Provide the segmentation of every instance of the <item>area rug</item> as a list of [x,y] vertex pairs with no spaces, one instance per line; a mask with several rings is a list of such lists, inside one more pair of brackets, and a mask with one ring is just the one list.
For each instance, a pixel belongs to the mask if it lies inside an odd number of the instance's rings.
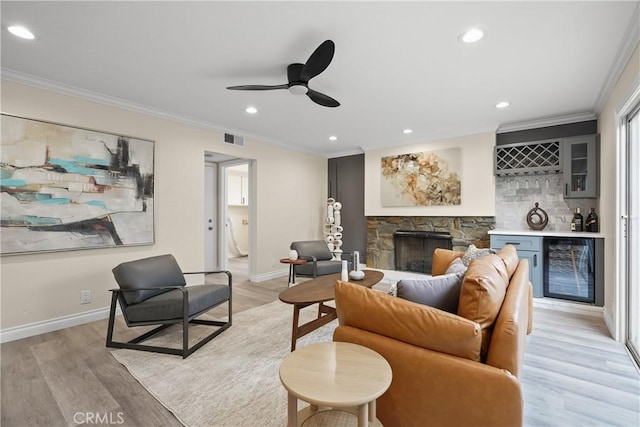
[[[162,404],[175,415],[180,422],[189,427],[285,426],[287,421],[287,395],[279,379],[279,367],[283,359],[290,351],[291,329],[293,306],[278,301],[274,302],[233,315],[233,326],[184,360],[180,357],[125,349],[111,351],[112,355]],[[335,320],[297,341],[297,348],[317,342],[329,342],[337,324]],[[171,328],[161,336],[153,339],[154,343],[181,343],[181,330]],[[317,305],[301,310],[300,317],[302,323],[313,319],[317,313]]]

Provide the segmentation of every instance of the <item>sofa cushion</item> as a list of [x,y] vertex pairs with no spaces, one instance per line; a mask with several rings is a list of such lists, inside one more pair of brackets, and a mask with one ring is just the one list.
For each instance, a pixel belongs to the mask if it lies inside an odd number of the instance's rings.
[[480,324],[483,336],[482,343],[483,354],[486,354],[489,345],[492,329],[503,302],[508,284],[508,275],[504,262],[496,255],[492,254],[473,260],[469,266],[461,287],[457,314]]
[[[337,273],[341,272],[342,268],[342,262],[338,260],[325,260],[321,261],[317,261],[317,275],[325,275],[330,274]],[[314,273],[314,263],[308,261],[307,263],[294,266],[296,274],[312,276]],[[351,270],[351,261],[348,264],[348,269]]]
[[453,251],[448,249],[440,248],[436,248],[433,253],[432,260],[432,266],[431,273],[433,276],[445,274],[445,272],[452,261],[463,256],[464,252]]
[[[183,317],[183,294],[182,290],[174,290],[151,297],[140,303],[127,306],[124,310],[129,321],[134,322],[150,322],[177,319]],[[186,286],[186,296],[188,299],[190,317],[213,307],[229,299],[230,289],[228,285],[206,284],[208,285]]]
[[483,257],[497,252],[493,249],[487,248],[478,248],[472,243],[467,249],[462,257],[462,261],[465,266],[469,266],[470,262],[477,258]]
[[510,280],[518,265],[519,260],[517,252],[515,246],[508,244],[503,247],[496,255],[500,257],[504,263],[506,268],[509,280]]
[[444,273],[447,274],[459,273],[461,272],[463,273],[467,271],[467,266],[464,265],[461,258],[455,258],[449,265]]
[[388,295],[359,285],[337,281],[335,292],[335,301],[340,325],[350,326],[393,338],[412,345],[476,361],[480,361],[481,330],[477,323],[456,315],[431,307],[418,304]]
[[156,295],[167,292],[167,289],[151,290],[142,290],[134,291],[135,289],[148,288],[158,288],[174,286],[185,286],[186,282],[183,274],[173,255],[167,254],[122,263],[115,267],[112,271],[117,282],[120,288],[133,291],[123,292],[123,297],[127,304],[136,304]]
[[417,303],[440,309],[452,313],[457,313],[458,303],[464,272],[436,276],[422,279],[408,279],[400,280],[397,284],[397,297]]
[[315,240],[311,241],[300,241],[294,242],[290,245],[290,249],[296,250],[301,258],[304,258],[310,260],[314,257],[319,261],[326,260],[330,260],[334,257],[327,244],[324,240]]

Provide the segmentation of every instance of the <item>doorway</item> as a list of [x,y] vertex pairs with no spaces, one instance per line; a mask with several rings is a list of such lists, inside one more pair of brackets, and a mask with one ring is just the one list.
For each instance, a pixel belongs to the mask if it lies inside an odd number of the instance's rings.
[[204,257],[206,270],[228,270],[232,273],[234,282],[248,280],[253,270],[251,256],[254,245],[254,229],[252,225],[255,212],[255,184],[252,184],[255,167],[255,160],[235,157],[224,154],[205,152],[205,206],[204,211],[205,252]]

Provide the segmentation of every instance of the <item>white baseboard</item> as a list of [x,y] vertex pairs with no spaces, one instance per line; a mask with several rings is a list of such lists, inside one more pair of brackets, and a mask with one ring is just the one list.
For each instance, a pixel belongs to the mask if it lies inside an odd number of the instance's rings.
[[[28,324],[0,330],[0,343],[3,343],[59,330],[91,322],[108,318],[109,312],[109,307],[97,309],[82,313],[41,321]],[[118,306],[116,314],[121,314]]]
[[544,308],[573,313],[588,315],[596,317],[603,317],[603,307],[598,307],[591,305],[576,303],[549,298],[533,298],[533,305],[535,307]]
[[289,273],[289,269],[281,269],[283,270],[278,270],[265,273],[257,274],[248,276],[251,282],[261,282],[282,277],[286,277]]

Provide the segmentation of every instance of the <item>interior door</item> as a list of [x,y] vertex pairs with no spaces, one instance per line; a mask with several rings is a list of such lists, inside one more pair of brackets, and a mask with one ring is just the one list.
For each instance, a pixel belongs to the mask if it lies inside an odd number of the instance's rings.
[[217,270],[219,267],[217,248],[218,243],[217,216],[217,203],[218,199],[217,176],[218,165],[214,163],[205,163],[205,174],[204,215],[205,255],[204,266],[207,271]]
[[627,274],[626,278],[627,288],[627,335],[626,339],[628,347],[638,363],[640,363],[640,266],[638,262],[640,258],[640,172],[638,166],[640,162],[640,103],[627,117],[627,138],[626,145],[627,163],[626,204],[627,208],[626,219],[626,256]]

